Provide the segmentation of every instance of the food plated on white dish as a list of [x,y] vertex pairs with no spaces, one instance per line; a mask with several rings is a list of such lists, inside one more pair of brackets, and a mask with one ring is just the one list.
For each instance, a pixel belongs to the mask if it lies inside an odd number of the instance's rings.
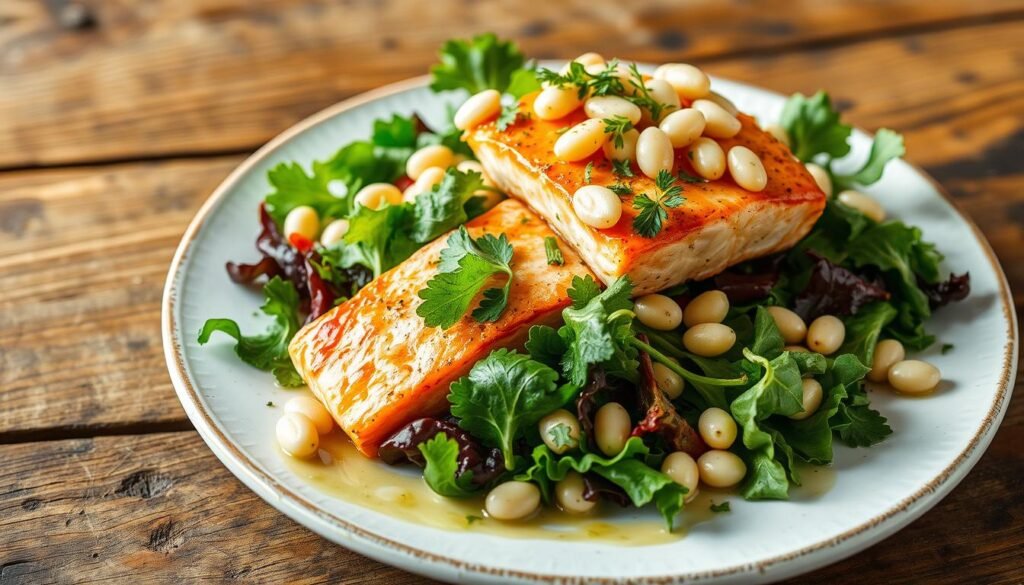
[[[187,256],[204,225],[192,228],[172,268],[167,297],[168,359],[188,412],[223,461],[264,496],[323,535],[395,564],[449,579],[466,571],[477,578],[546,580],[566,575],[609,579],[782,576],[852,553],[922,512],[966,472],[1001,415],[1016,337],[1001,272],[961,218],[904,162],[900,135],[883,129],[860,155],[848,156],[857,143],[823,94],[781,99],[708,77],[692,65],[667,64],[652,70],[590,53],[559,68],[528,63],[513,46],[486,35],[446,44],[430,84],[345,109],[317,124],[351,125],[373,108],[372,130],[360,139],[346,127],[329,157],[331,131],[321,131],[316,154],[297,152],[302,133],[274,142],[213,198],[236,192],[231,208],[200,213],[259,217],[258,258],[248,264],[237,241],[196,258]],[[943,435],[940,472],[909,465],[895,487],[850,500],[846,489],[893,472],[885,455],[863,459],[909,432],[912,444],[924,433],[906,413],[972,401],[956,432]],[[242,318],[233,301],[196,305],[198,280],[181,287],[183,270],[203,271],[205,287],[234,287],[213,271],[225,259],[232,281],[263,290],[267,319]],[[915,196],[936,206],[971,244],[941,253],[904,212]],[[993,364],[986,390],[974,395],[941,364],[961,352]],[[756,533],[733,534],[748,513],[752,522],[816,523],[767,546]],[[957,306],[966,306],[1006,336],[959,343]],[[482,564],[465,538],[512,543],[508,554]],[[589,553],[632,544],[633,561],[616,571]],[[213,404],[227,394],[250,403],[244,415],[224,417]],[[700,559],[693,555],[725,542],[744,550]],[[222,350],[232,348],[245,363],[270,373],[240,372]],[[581,558],[559,569],[558,559],[589,545]],[[252,193],[266,171],[272,192]],[[683,557],[656,562],[668,547]],[[212,373],[226,367],[248,382]],[[178,296],[192,290],[186,316]]]

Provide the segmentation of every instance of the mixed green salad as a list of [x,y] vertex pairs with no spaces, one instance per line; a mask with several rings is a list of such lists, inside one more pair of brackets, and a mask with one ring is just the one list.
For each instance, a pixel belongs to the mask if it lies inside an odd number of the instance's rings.
[[[574,279],[560,327],[532,326],[524,351],[494,350],[450,387],[448,416],[413,421],[383,444],[379,454],[385,462],[419,464],[429,488],[445,497],[531,498],[498,486],[532,484],[539,498],[580,513],[600,499],[638,507],[653,503],[669,526],[699,487],[671,455],[687,452],[704,476],[704,452],[730,452],[743,466],[735,485],[747,500],[784,499],[800,481],[800,464],[829,465],[837,442],[856,448],[875,446],[893,432],[885,417],[872,407],[865,383],[881,339],[895,340],[907,351],[921,351],[936,342],[925,326],[935,309],[968,295],[969,277],[942,274],[942,254],[914,227],[894,219],[879,220],[830,194],[823,214],[811,232],[790,251],[738,265],[708,280],[688,283],[660,292],[683,308],[704,293],[720,290],[729,301],[721,323],[735,332],[735,342],[717,356],[698,355],[682,341],[684,324],[667,331],[643,324],[628,277],[603,286],[590,277]],[[423,300],[418,313],[428,326],[447,328],[468,313],[478,321],[495,321],[504,309],[515,272],[511,247],[505,236],[470,237],[462,225],[500,199],[476,165],[451,164],[437,184],[410,200],[395,200],[375,208],[357,203],[356,195],[368,184],[390,183],[402,191],[414,183],[405,173],[407,159],[424,146],[444,144],[460,163],[474,158],[454,126],[430,129],[413,113],[375,121],[371,137],[345,145],[333,157],[306,169],[297,163],[280,163],[267,174],[271,189],[260,207],[259,262],[227,265],[235,282],[262,287],[269,324],[263,333],[245,333],[230,319],[209,319],[198,336],[205,344],[216,330],[236,339],[235,353],[248,364],[273,373],[281,386],[302,386],[286,346],[298,330],[436,238],[449,234],[438,273],[418,295]],[[834,193],[877,183],[888,162],[905,154],[901,135],[880,129],[863,166],[848,175],[833,170],[850,153],[850,131],[824,92],[790,97],[778,122],[795,157],[825,173]],[[515,100],[566,74],[545,70],[528,61],[513,44],[489,34],[444,43],[430,88],[439,93],[496,90],[504,96],[499,125],[515,123]],[[826,356],[788,342],[770,307],[787,307],[805,323],[831,315],[843,323],[841,346]],[[319,239],[284,229],[289,213],[302,206],[314,210],[321,226],[345,221],[341,236]],[[598,427],[616,424],[619,406],[629,416],[627,431],[609,453]],[[728,434],[731,420],[734,442],[708,437],[702,415],[710,410],[728,417],[711,431]],[[665,189],[681,195],[677,204],[685,206],[687,180],[668,177]],[[819,386],[818,405],[806,411],[808,379]],[[563,261],[556,241],[546,250],[551,265]],[[486,287],[498,275],[505,286]]]

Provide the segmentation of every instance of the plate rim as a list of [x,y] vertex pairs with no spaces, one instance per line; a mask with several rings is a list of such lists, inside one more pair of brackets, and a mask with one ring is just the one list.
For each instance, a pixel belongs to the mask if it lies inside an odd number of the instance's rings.
[[[237,183],[284,144],[336,116],[362,105],[427,85],[430,76],[423,75],[392,83],[352,96],[311,115],[280,133],[249,156],[224,179],[204,202],[188,225],[169,265],[161,303],[161,334],[167,366],[175,392],[187,415],[209,448],[234,475],[271,505],[303,526],[338,544],[336,540],[305,522],[306,513],[326,521],[341,535],[348,537],[354,551],[421,573],[425,568],[384,555],[397,553],[407,560],[426,560],[436,569],[444,568],[449,579],[474,574],[494,579],[515,578],[545,583],[566,582],[582,578],[504,569],[422,550],[354,524],[338,515],[326,511],[280,482],[234,444],[208,411],[187,374],[180,336],[174,316],[183,264],[207,218]],[[998,387],[990,409],[964,449],[941,471],[917,491],[887,509],[836,536],[792,551],[755,562],[739,564],[708,571],[634,577],[602,577],[585,579],[589,583],[661,583],[681,580],[694,581],[763,573],[773,568],[780,570],[791,561],[849,543],[848,549],[841,552],[839,558],[845,558],[885,537],[885,529],[898,530],[936,504],[970,471],[989,445],[1008,405],[1017,364],[1019,339],[1016,311],[1007,279],[999,261],[982,231],[940,184],[920,167],[903,159],[916,174],[926,180],[970,230],[997,277],[1001,309],[1007,324],[1002,370],[998,378]],[[783,97],[776,92],[729,79],[732,84]],[[802,572],[839,560],[823,558],[811,566],[793,569]],[[893,525],[892,520],[906,512],[917,512],[904,522]],[[939,497],[928,501],[921,500],[935,492],[942,492]],[[855,542],[856,537],[866,537],[866,542]],[[266,495],[275,494],[276,502]]]

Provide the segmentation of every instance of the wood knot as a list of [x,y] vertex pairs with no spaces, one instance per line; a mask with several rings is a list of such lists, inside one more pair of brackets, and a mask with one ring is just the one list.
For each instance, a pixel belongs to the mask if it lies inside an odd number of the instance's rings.
[[142,470],[131,474],[124,478],[119,486],[115,491],[115,495],[125,497],[136,497],[147,499],[160,495],[169,489],[174,483],[171,476],[151,470]]

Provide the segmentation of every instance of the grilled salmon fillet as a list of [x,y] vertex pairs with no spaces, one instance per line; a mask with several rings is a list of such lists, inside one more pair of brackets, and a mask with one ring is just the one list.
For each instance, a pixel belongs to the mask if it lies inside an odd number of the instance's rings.
[[[487,172],[502,190],[530,205],[571,246],[606,284],[626,274],[633,280],[636,295],[654,292],[685,281],[710,277],[737,263],[791,247],[808,233],[824,209],[825,196],[801,163],[794,160],[788,148],[760,128],[750,116],[739,114],[743,129],[734,138],[717,140],[726,153],[734,144],[748,147],[762,159],[768,178],[767,188],[760,192],[746,191],[726,175],[717,181],[682,184],[685,203],[669,211],[662,230],[651,239],[638,235],[630,224],[638,213],[631,201],[638,193],[656,194],[655,182],[634,169],[634,178],[618,177],[602,151],[576,163],[556,160],[552,146],[563,131],[587,118],[582,109],[556,121],[545,121],[530,115],[535,93],[521,99],[519,120],[501,132],[492,121],[467,132],[465,137]],[[590,184],[608,186],[618,183],[629,185],[634,195],[623,196],[623,215],[614,227],[599,230],[582,222],[572,210],[572,194],[585,183],[587,164],[591,163]],[[676,149],[675,170],[697,175],[682,149]]]
[[436,239],[395,268],[377,278],[353,296],[299,331],[288,347],[293,362],[301,376],[362,453],[375,457],[380,443],[404,425],[417,418],[439,414],[448,408],[447,395],[450,383],[467,373],[473,364],[496,348],[521,346],[531,324],[557,324],[562,310],[570,304],[567,291],[574,276],[592,275],[576,253],[560,242],[564,265],[549,265],[545,251],[544,238],[555,235],[542,219],[518,201],[508,199],[465,225],[475,239],[483,233],[506,234],[513,247],[513,279],[507,308],[495,323],[477,323],[468,313],[448,330],[427,327],[415,311],[421,302],[417,294],[435,274],[440,252],[445,246],[446,236]]

